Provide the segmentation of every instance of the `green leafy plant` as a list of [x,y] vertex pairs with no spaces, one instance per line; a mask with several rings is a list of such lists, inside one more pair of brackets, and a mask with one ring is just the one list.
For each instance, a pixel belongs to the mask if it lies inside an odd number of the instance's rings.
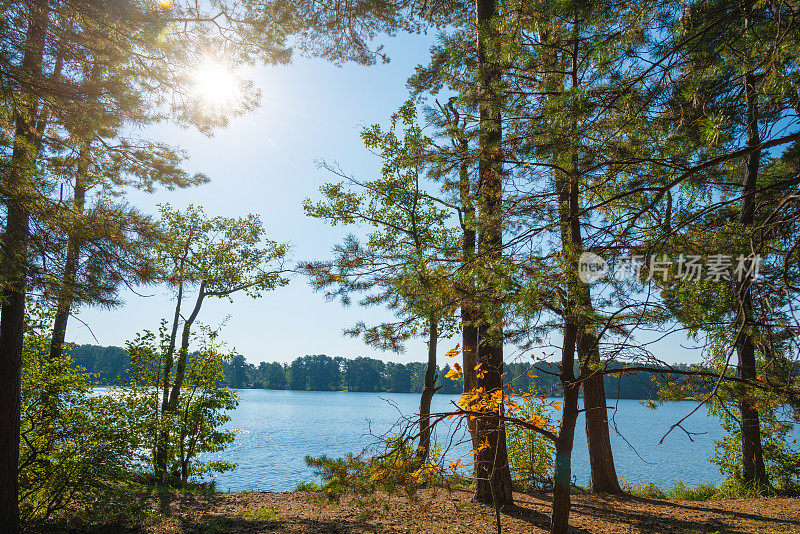
[[366,458],[351,455],[334,459],[324,455],[317,458],[306,456],[305,461],[323,481],[317,488],[329,499],[338,501],[342,495],[347,493],[364,496],[374,494],[377,490],[391,494],[402,492],[409,497],[414,497],[419,488],[431,486],[442,486],[451,487],[456,477],[451,476],[457,471],[452,466],[449,472],[441,468],[439,464],[442,455],[440,446],[436,443],[430,450],[426,462],[421,459],[412,443],[393,436],[387,440],[385,451],[381,454]]
[[[517,485],[525,490],[544,489],[549,489],[552,483],[552,475],[554,467],[554,457],[555,451],[553,442],[540,434],[518,426],[509,425],[507,429],[507,441],[509,460],[512,475]],[[516,416],[523,419],[536,422],[538,426],[552,426],[552,404],[547,402],[533,386],[521,399]]]
[[[800,473],[800,452],[792,448],[788,436],[794,428],[794,423],[780,417],[778,412],[783,406],[771,406],[763,401],[760,405],[760,430],[763,455],[766,471],[772,490],[782,492],[793,492],[797,490]],[[709,461],[717,465],[721,473],[726,476],[729,486],[738,487],[745,485],[742,473],[742,447],[741,428],[737,420],[732,417],[731,412],[720,405],[712,406],[711,412],[719,417],[726,434],[723,438],[715,441],[715,450]],[[748,493],[745,487],[743,492]]]
[[120,483],[124,482],[132,469],[137,439],[128,424],[129,416],[126,405],[113,396],[93,395],[90,375],[75,367],[68,350],[58,359],[50,359],[50,313],[34,307],[29,313],[26,335],[24,339],[21,402],[19,476],[21,518],[25,521],[44,520],[80,510],[84,516],[97,512],[117,494]]
[[169,344],[166,322],[162,322],[158,337],[147,330],[125,346],[131,358],[131,377],[129,386],[117,389],[116,394],[131,404],[138,406],[133,424],[142,440],[140,459],[144,464],[154,466],[154,453],[157,441],[166,438],[167,465],[170,485],[184,487],[192,481],[196,482],[212,472],[224,472],[236,467],[230,462],[203,459],[203,455],[221,451],[235,439],[236,430],[221,428],[231,419],[227,412],[237,407],[238,398],[232,390],[224,386],[223,363],[231,356],[221,351],[216,332],[201,328],[200,346],[198,350],[187,355],[184,382],[175,411],[161,411],[162,365],[165,347]]

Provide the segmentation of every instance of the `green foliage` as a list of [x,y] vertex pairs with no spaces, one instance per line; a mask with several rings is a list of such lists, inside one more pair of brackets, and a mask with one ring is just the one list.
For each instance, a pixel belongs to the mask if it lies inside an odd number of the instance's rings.
[[138,442],[128,423],[130,414],[125,403],[113,396],[92,394],[91,376],[73,367],[69,352],[55,362],[50,360],[49,320],[41,310],[35,309],[29,322],[23,350],[19,472],[21,517],[25,521],[52,518],[57,515],[79,512],[85,516],[97,513],[117,494],[118,485],[126,479],[133,465],[133,452]]
[[632,495],[643,498],[655,499],[659,499],[663,500],[667,499],[667,493],[659,486],[651,482],[632,485],[621,484],[623,491]]
[[321,477],[322,483],[316,488],[331,500],[337,500],[346,493],[358,495],[371,495],[378,491],[383,491],[390,494],[401,492],[412,498],[420,488],[435,485],[441,485],[449,487],[458,480],[458,476],[447,476],[456,470],[447,473],[438,466],[441,456],[441,447],[436,443],[428,456],[427,462],[421,462],[412,443],[403,441],[396,437],[387,439],[385,451],[381,454],[364,459],[351,455],[335,459],[330,458],[325,455],[315,458],[308,456],[305,459],[307,465],[313,468],[316,474]]
[[426,151],[430,149],[432,140],[424,135],[417,119],[415,106],[409,100],[393,115],[388,129],[376,124],[363,129],[361,136],[365,147],[380,157],[383,163],[379,177],[362,180],[348,176],[337,167],[323,164],[324,168],[345,181],[323,184],[320,188],[322,200],[305,199],[303,206],[307,216],[323,220],[332,225],[359,226],[368,232],[362,241],[351,233],[334,249],[335,255],[332,261],[301,262],[299,269],[310,277],[312,288],[324,290],[327,300],[338,298],[347,306],[355,293],[365,295],[358,301],[361,306],[384,305],[395,313],[396,321],[371,325],[360,322],[345,332],[349,335],[363,338],[366,344],[402,353],[406,340],[427,334],[431,315],[435,318],[440,333],[456,331],[454,315],[456,295],[447,281],[453,266],[446,259],[458,254],[458,236],[452,223],[454,214],[446,202],[429,193],[430,184],[426,180]]
[[125,345],[132,362],[129,386],[115,390],[115,395],[138,407],[134,423],[142,440],[139,459],[146,465],[154,465],[153,453],[159,432],[166,430],[168,438],[167,457],[168,469],[173,483],[184,486],[213,472],[223,472],[235,468],[235,464],[224,461],[203,460],[202,455],[221,451],[234,440],[236,431],[222,428],[231,418],[226,413],[236,407],[238,399],[235,393],[223,384],[223,362],[232,357],[222,352],[216,340],[216,333],[204,329],[199,340],[200,348],[187,356],[186,373],[178,401],[178,409],[173,412],[161,412],[162,363],[169,342],[166,324],[163,320],[158,336],[147,330]]
[[624,491],[632,495],[643,498],[665,500],[700,501],[710,501],[728,499],[736,499],[757,498],[763,496],[762,492],[739,481],[728,479],[718,486],[706,483],[691,487],[680,481],[676,481],[671,488],[666,490],[656,484],[649,482],[630,485],[626,483],[622,485]]
[[321,489],[320,485],[314,482],[302,482],[295,486],[293,492],[303,492],[318,491]]
[[201,284],[204,296],[231,299],[233,294],[241,291],[254,298],[289,282],[282,274],[282,263],[288,251],[288,246],[268,239],[260,218],[254,214],[238,217],[208,217],[200,206],[191,205],[184,211],[176,210],[168,204],[162,204],[160,226],[164,237],[155,248],[156,261],[162,268],[161,278],[170,285]]
[[[778,412],[782,407],[772,407],[762,404],[759,411],[760,421],[760,431],[764,461],[767,475],[773,490],[784,492],[796,491],[800,478],[800,452],[791,446],[797,442],[789,443],[789,435],[794,428],[794,423],[779,417]],[[717,465],[720,471],[733,486],[743,486],[742,463],[742,442],[740,425],[731,415],[730,411],[718,404],[712,408],[711,412],[719,417],[726,434],[723,438],[715,441],[715,450],[709,461]]]
[[[554,463],[555,447],[551,440],[533,431],[510,424],[507,428],[507,442],[509,462],[512,476],[520,487],[527,489],[547,489],[551,486]],[[535,389],[531,389],[518,404],[520,410],[515,413],[516,417],[527,420],[536,420],[538,426],[551,426],[553,422],[552,412],[553,408],[539,395]]]
[[717,488],[711,484],[701,484],[693,488],[688,487],[681,481],[674,482],[674,484],[672,489],[667,493],[667,498],[671,500],[684,500],[703,501],[712,500],[718,493]]
[[[370,391],[404,393],[421,393],[426,364],[421,362],[397,363],[366,357],[356,360],[322,354],[299,357],[289,364],[278,362],[262,362],[256,366],[247,362],[240,354],[222,362],[226,386],[236,389],[254,388],[259,389],[318,391]],[[130,366],[130,358],[124,349],[116,347],[100,347],[89,345],[77,345],[70,348],[77,364],[98,375],[100,385],[121,385],[127,382],[127,373]],[[646,372],[629,372],[621,376],[609,374],[604,379],[607,397],[639,399],[660,398],[669,388],[680,386],[683,380],[679,375],[657,374]],[[548,396],[561,396],[561,387],[558,377],[542,371],[528,362],[505,363],[506,379],[517,390],[526,391],[532,388]],[[450,361],[443,366],[437,366],[437,392],[441,394],[460,394],[463,390],[462,378],[455,381],[444,378],[451,367]],[[696,391],[671,391],[671,398],[679,400],[696,395]],[[689,365],[672,363],[671,368],[689,370]],[[544,363],[537,366],[549,370]],[[533,371],[534,376],[529,376],[529,371]]]

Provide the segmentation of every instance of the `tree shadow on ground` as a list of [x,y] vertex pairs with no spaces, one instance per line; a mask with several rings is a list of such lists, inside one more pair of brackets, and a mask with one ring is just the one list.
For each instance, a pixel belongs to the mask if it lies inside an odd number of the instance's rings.
[[[796,532],[800,529],[800,521],[753,513],[731,510],[716,506],[712,503],[703,506],[631,496],[606,500],[601,497],[591,501],[579,501],[573,503],[572,512],[576,518],[580,516],[606,522],[611,521],[615,523],[628,525],[632,531],[655,533],[690,532],[724,532],[732,534],[743,534],[767,528],[771,530]],[[705,517],[689,517],[691,512],[708,515]],[[625,502],[639,505],[635,508],[625,506]],[[745,521],[759,523],[747,525]]]

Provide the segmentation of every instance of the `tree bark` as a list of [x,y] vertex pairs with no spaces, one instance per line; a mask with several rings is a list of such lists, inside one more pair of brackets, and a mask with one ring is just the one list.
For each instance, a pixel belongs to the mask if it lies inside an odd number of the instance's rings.
[[[478,333],[474,309],[475,303],[475,288],[474,283],[470,283],[462,299],[461,313],[462,335],[463,392],[469,392],[476,387],[476,376]],[[470,273],[473,268],[476,242],[475,219],[475,210],[472,198],[471,183],[469,178],[467,152],[468,144],[467,140],[460,140],[459,147],[461,155],[460,176],[459,184],[461,203],[464,215],[462,242],[462,265],[465,272]],[[476,437],[476,422],[468,418],[467,423],[474,449],[479,445]],[[472,280],[470,275],[467,279]]]
[[[174,354],[180,318],[183,294],[183,281],[179,282],[175,308],[170,336],[169,343],[164,362],[161,404],[160,412],[163,421],[164,414],[168,413],[169,398],[171,389],[170,378],[174,361]],[[157,482],[162,484],[166,482],[166,468],[169,433],[168,429],[161,429],[158,434],[158,439],[154,455],[155,475]]]
[[419,459],[424,462],[427,461],[430,450],[430,440],[431,436],[430,417],[431,402],[436,390],[436,367],[438,335],[438,320],[435,313],[431,312],[428,319],[429,323],[428,358],[424,386],[421,396],[420,403],[420,433],[419,446],[417,452]]
[[[564,176],[568,181],[560,190],[560,201],[567,203],[565,210],[559,210],[562,221],[562,236],[565,254],[571,255],[573,273],[568,273],[568,283],[573,286],[567,290],[576,308],[568,311],[567,315],[574,317],[577,322],[576,344],[583,388],[586,417],[586,431],[591,471],[592,490],[596,492],[617,494],[622,493],[616,473],[610,439],[603,375],[595,374],[601,365],[599,343],[593,318],[595,313],[592,302],[590,286],[577,279],[577,258],[584,250],[580,217],[580,189],[581,167],[579,153],[579,124],[574,120],[572,124],[572,147],[571,168],[568,176]],[[570,62],[570,82],[573,89],[579,85],[578,77],[580,42],[580,25],[577,13],[573,25],[572,48],[569,54]]]
[[[486,302],[475,311],[478,334],[478,348],[477,359],[482,371],[482,378],[476,378],[476,385],[488,394],[503,390],[503,304],[499,286],[494,280],[500,275],[491,271],[494,266],[499,267],[502,261],[502,198],[503,194],[502,171],[502,151],[501,95],[499,91],[500,73],[495,62],[499,49],[499,38],[492,24],[497,14],[498,5],[496,0],[476,0],[477,53],[478,59],[477,71],[480,93],[479,126],[479,169],[478,200],[480,215],[478,249],[489,270]],[[505,426],[498,415],[488,414],[477,419],[476,432],[479,443],[489,445],[479,449],[476,458],[476,485],[475,500],[500,508],[513,503],[512,484],[507,452]],[[493,57],[487,58],[489,51]]]
[[[32,185],[28,175],[35,171],[39,143],[36,125],[38,98],[28,93],[21,101],[16,115],[14,144],[7,182],[2,185],[2,195],[6,200],[6,227],[2,237],[1,249],[3,272],[0,319],[0,534],[15,534],[19,532],[18,477],[20,414],[20,394],[27,274],[27,251],[29,240],[29,217],[26,198]],[[30,4],[21,73],[30,82],[41,76],[50,5],[46,0],[36,0]]]
[[[164,391],[169,390],[169,395],[163,397],[167,402],[162,401],[161,418],[162,422],[166,421],[177,411],[181,388],[184,380],[190,339],[191,328],[199,313],[206,294],[205,289],[206,283],[204,279],[200,285],[194,308],[189,316],[184,322],[182,331],[181,344],[178,354],[178,360],[175,366],[175,373],[171,388],[167,384],[165,376]],[[166,480],[166,466],[169,449],[169,428],[163,428],[157,443],[156,457],[156,478],[161,481]]]
[[578,401],[579,385],[574,378],[574,364],[577,326],[574,320],[566,317],[565,321],[561,363],[559,367],[563,393],[562,418],[558,438],[555,449],[554,491],[550,533],[555,534],[566,534],[568,530],[568,523],[571,504],[571,456],[573,447],[575,428],[578,415]]
[[[573,172],[553,171],[558,204],[558,221],[564,261],[565,293],[563,304],[564,335],[561,364],[559,368],[564,397],[561,427],[556,445],[556,456],[554,478],[554,495],[551,526],[551,534],[565,534],[568,530],[568,522],[571,503],[570,491],[571,475],[571,459],[578,409],[577,405],[579,385],[574,376],[575,353],[581,331],[585,325],[580,324],[576,317],[580,316],[580,304],[585,304],[587,294],[578,277],[578,260],[582,245],[580,218],[579,187],[577,168],[577,153],[573,153]],[[575,72],[576,53],[573,57],[573,77]]]
[[186,364],[190,340],[191,328],[199,313],[206,294],[205,290],[206,282],[204,279],[200,284],[198,294],[193,311],[184,323],[182,334],[181,344],[178,361],[176,366],[175,379],[170,393],[169,402],[169,406],[172,411],[176,409],[185,374]]
[[[760,422],[759,413],[752,398],[752,391],[745,387],[739,403],[743,472],[744,482],[758,488],[767,488],[768,482],[763,457],[763,452],[760,434]],[[754,335],[756,327],[753,317],[753,306],[751,288],[753,281],[752,276],[746,276],[736,286],[736,326],[737,336],[735,343],[738,358],[737,375],[744,380],[755,380],[757,376]],[[742,202],[739,222],[744,226],[750,226],[754,223],[755,207],[755,197],[761,150],[755,150],[748,156],[742,184]],[[751,71],[744,75],[744,88],[746,103],[746,130],[748,147],[757,147],[760,143],[757,110],[757,95],[755,89],[755,77]]]
[[[479,442],[479,451],[476,456],[476,486],[475,501],[500,507],[513,504],[513,489],[508,458],[505,427],[498,415],[488,414],[477,419],[477,435]],[[503,369],[502,358],[502,345],[498,345],[486,330],[490,327],[483,322],[479,327],[479,335],[478,358],[484,378],[477,378],[477,385],[489,394],[503,389],[502,378]],[[484,345],[480,342],[481,333],[490,338],[490,342]]]
[[[57,307],[51,338],[50,361],[56,361],[62,357],[64,345],[66,329],[74,298],[80,250],[80,242],[77,228],[74,228],[68,239],[67,254],[61,288],[58,298]],[[73,210],[76,218],[84,213],[89,153],[90,148],[88,142],[82,142],[79,151],[79,157],[76,171],[73,201]]]
[[616,472],[610,440],[608,417],[604,383],[602,374],[595,374],[600,363],[599,344],[597,337],[590,333],[583,331],[578,340],[578,353],[583,380],[582,384],[586,419],[586,431],[591,471],[592,490],[599,493],[618,494],[622,492]]

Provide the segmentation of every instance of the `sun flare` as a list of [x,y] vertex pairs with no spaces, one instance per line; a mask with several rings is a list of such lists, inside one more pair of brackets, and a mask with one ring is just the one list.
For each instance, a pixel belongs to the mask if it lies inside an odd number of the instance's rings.
[[241,89],[236,75],[229,69],[222,65],[215,63],[206,63],[197,69],[194,75],[194,86],[197,94],[204,104],[218,108],[227,107],[232,105],[238,100],[241,95]]

